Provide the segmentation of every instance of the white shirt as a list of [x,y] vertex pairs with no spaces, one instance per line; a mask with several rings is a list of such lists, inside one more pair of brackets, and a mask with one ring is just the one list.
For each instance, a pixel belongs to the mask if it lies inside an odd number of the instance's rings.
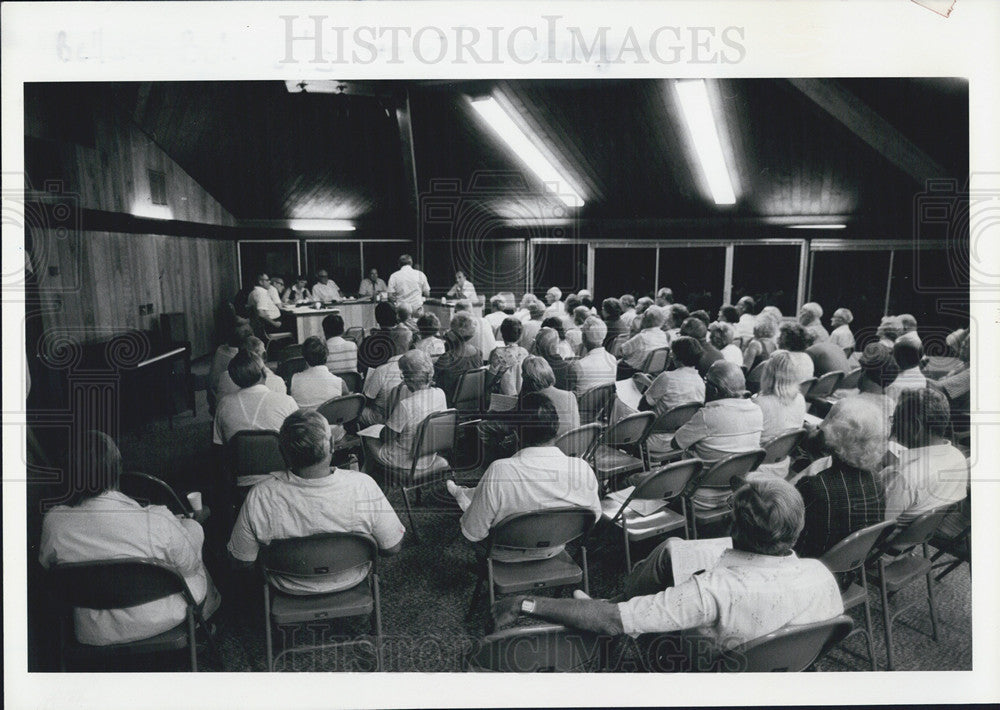
[[367,399],[375,401],[372,406],[375,422],[380,423],[384,422],[389,415],[388,408],[389,397],[393,389],[402,382],[402,376],[399,366],[400,355],[395,355],[382,365],[369,372],[364,382],[363,393]]
[[596,386],[615,382],[617,368],[617,360],[603,347],[596,347],[577,361],[577,375],[575,393],[579,395]]
[[489,323],[485,318],[477,318],[473,315],[473,320],[475,324],[476,331],[470,341],[479,351],[484,361],[488,361],[490,355],[493,351],[497,344],[492,328]]
[[461,290],[456,282],[446,294],[448,298],[465,299],[474,302],[479,299],[474,286],[470,281],[466,280]]
[[747,399],[725,398],[706,403],[695,415],[675,433],[674,438],[680,449],[693,448],[695,455],[704,460],[713,462],[731,454],[749,451],[759,447],[763,416],[759,407]]
[[366,277],[362,281],[359,287],[359,296],[373,296],[387,291],[387,285],[380,277],[373,283],[370,279]]
[[[601,514],[597,477],[591,468],[583,459],[568,457],[555,446],[525,447],[509,458],[494,461],[488,468],[473,492],[470,505],[461,518],[460,523],[463,535],[472,542],[486,539],[492,526],[510,515],[566,506],[578,506],[591,509],[598,520]],[[558,554],[563,548],[559,546],[535,550],[512,550],[495,549],[494,559],[507,560],[547,558]]]
[[623,344],[621,350],[622,360],[635,369],[639,369],[642,365],[648,352],[659,348],[668,347],[668,336],[660,327],[643,329],[637,334]]
[[842,324],[833,330],[830,334],[830,340],[836,345],[844,349],[849,348],[854,348],[855,344],[855,339],[850,329],[848,324]]
[[[760,439],[762,444],[779,434],[790,429],[802,428],[807,410],[807,404],[801,393],[797,393],[794,399],[790,402],[784,402],[775,395],[757,395],[751,400],[761,409],[762,415],[763,427]],[[774,474],[784,478],[788,475],[790,464],[790,456],[784,459],[770,464],[762,464],[758,467],[757,472]]]
[[885,389],[885,395],[889,397],[894,402],[898,400],[902,392],[906,390],[917,390],[924,389],[927,385],[926,377],[921,372],[918,366],[909,369],[901,371],[894,381]]
[[[191,519],[178,519],[164,506],[143,506],[118,491],[109,491],[73,506],[58,505],[45,515],[42,528],[39,562],[46,568],[58,563],[70,563],[122,558],[148,558],[162,561],[174,567],[184,578],[195,600],[200,603],[207,594],[207,574],[200,554],[205,535],[200,525]],[[186,605],[181,594],[124,609],[100,610],[78,608],[74,610],[76,636],[81,643],[99,645],[128,642],[150,637],[169,630],[186,619]]]
[[[335,469],[331,475],[316,479],[303,479],[288,471],[277,472],[251,489],[240,511],[227,547],[234,558],[247,562],[256,561],[260,546],[276,539],[294,538],[329,532],[358,532],[372,535],[381,549],[391,548],[400,542],[406,530],[376,482],[366,474],[350,470]],[[308,581],[280,577],[274,582],[283,591],[294,594],[338,591],[352,587],[364,579],[368,572],[368,564],[360,567]]]
[[390,276],[388,283],[388,292],[399,302],[406,303],[414,311],[422,306],[424,299],[429,293],[429,284],[423,272],[416,270],[410,265],[404,265]]
[[800,559],[793,552],[786,556],[773,556],[726,550],[717,564],[707,571],[697,574],[680,584],[653,595],[635,597],[618,605],[625,633],[667,632],[692,629],[714,640],[717,647],[732,647],[763,636],[788,625],[803,625],[831,619],[843,613],[842,595],[833,574],[817,559]]
[[740,315],[738,322],[735,327],[735,333],[736,337],[743,338],[746,342],[753,338],[753,330],[755,326],[756,318],[754,315],[748,313],[744,313]]
[[620,317],[621,320],[627,329],[631,327],[631,325],[637,314],[634,308],[631,308],[624,311]]
[[330,372],[326,365],[310,367],[306,370],[293,375],[290,388],[290,394],[300,408],[312,408],[317,407],[332,398],[342,396],[344,388],[343,380]]
[[742,367],[743,363],[743,354],[739,347],[732,343],[727,345],[720,351],[724,359]]
[[416,341],[413,345],[414,349],[421,350],[434,360],[444,354],[446,349],[444,341],[436,336],[430,336]]
[[509,317],[515,317],[508,314],[501,310],[492,312],[483,317],[484,319],[492,330],[495,338],[500,338],[500,326],[505,319]]
[[[391,444],[384,445],[379,449],[378,457],[382,462],[391,466],[408,470],[412,464],[411,454],[419,425],[428,415],[448,409],[444,391],[438,388],[428,388],[414,392],[404,391],[401,400],[397,403],[386,422],[386,426],[398,435]],[[417,464],[417,471],[427,470],[441,460],[436,454],[422,457]]]
[[327,368],[332,372],[336,372],[357,371],[357,355],[358,349],[357,344],[340,336],[335,336],[326,341],[328,353],[327,364]]
[[969,464],[962,452],[949,443],[909,449],[901,453],[894,472],[888,478],[886,488],[886,520],[898,519],[900,523],[910,522],[921,514],[934,508],[963,500],[966,496],[969,477]]
[[340,289],[334,281],[329,280],[326,284],[318,282],[312,287],[312,294],[315,300],[327,302],[341,299]]
[[221,398],[217,406],[213,432],[213,443],[218,444],[226,444],[233,435],[242,430],[269,430],[278,431],[287,416],[299,409],[294,399],[286,394],[281,394],[271,391],[263,384],[257,384]]
[[269,295],[272,301],[275,305],[280,307],[281,303],[281,296],[276,287],[269,285],[268,290]]
[[790,356],[798,378],[800,383],[813,377],[815,372],[815,364],[811,356],[807,353],[803,351],[796,351],[794,352],[781,350],[777,350],[773,352],[787,352]]
[[[239,392],[241,388],[233,381],[228,371],[224,371],[220,377],[216,388],[217,400],[225,396]],[[284,379],[277,375],[265,366],[265,377],[264,384],[267,389],[279,394],[287,394],[287,387]]]
[[250,310],[263,317],[275,320],[281,317],[280,311],[277,305],[272,299],[268,288],[258,285],[256,285],[250,293],[248,297],[248,306]]
[[658,416],[678,405],[693,402],[704,402],[705,396],[705,383],[694,366],[683,366],[671,371],[665,371],[657,375],[644,394],[647,402],[654,408]]

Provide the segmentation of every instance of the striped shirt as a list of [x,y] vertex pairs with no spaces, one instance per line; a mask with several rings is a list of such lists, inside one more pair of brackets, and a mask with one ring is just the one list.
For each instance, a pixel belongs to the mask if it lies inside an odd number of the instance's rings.
[[803,498],[805,505],[805,524],[794,549],[801,557],[819,557],[836,544],[855,531],[882,522],[885,514],[885,495],[882,487],[872,473],[855,468],[835,459],[830,459],[831,466],[815,475],[802,477],[796,486]]

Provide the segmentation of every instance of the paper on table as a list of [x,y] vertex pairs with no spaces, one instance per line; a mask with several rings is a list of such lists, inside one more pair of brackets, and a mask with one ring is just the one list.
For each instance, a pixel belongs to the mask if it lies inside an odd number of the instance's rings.
[[615,381],[617,396],[621,402],[634,410],[638,410],[642,394],[637,387],[633,380],[631,378],[624,380]]
[[715,565],[721,557],[725,550],[732,549],[732,538],[728,537],[707,539],[687,540],[676,538],[670,538],[667,543],[671,561],[674,587],[687,580],[696,572],[709,569]]
[[358,435],[373,438],[380,438],[380,435],[385,425],[381,424],[374,424],[358,431]]

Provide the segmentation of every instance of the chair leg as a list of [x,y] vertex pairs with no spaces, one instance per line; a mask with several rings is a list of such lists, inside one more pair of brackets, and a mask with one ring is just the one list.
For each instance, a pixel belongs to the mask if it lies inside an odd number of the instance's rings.
[[[933,579],[932,567],[926,575],[926,581],[932,631],[932,638],[938,642],[938,632],[934,600]],[[928,547],[926,543],[923,546],[924,557],[927,558]]]
[[274,668],[274,663],[272,643],[272,636],[270,610],[270,596],[268,584],[265,582],[264,594],[265,622],[265,636],[266,652],[267,668],[268,672],[273,672]]
[[414,521],[407,487],[401,487],[409,523],[414,535],[414,539],[417,544],[421,544],[421,541],[418,529]]
[[383,669],[382,646],[382,630],[380,600],[380,588],[378,575],[373,575],[372,582],[374,605],[373,613],[374,619],[375,650],[376,660],[376,671],[380,671]]
[[[590,592],[589,587],[589,577],[588,568],[587,551],[585,545],[581,545],[581,546],[583,581],[584,592],[589,595]],[[627,543],[626,545],[626,551],[628,548]]]
[[625,551],[626,565],[626,574],[630,572],[632,568],[629,542],[626,524],[623,516],[621,521],[622,525],[623,543]]
[[489,600],[491,613],[496,600],[495,597],[495,593],[493,581],[493,577],[492,560],[487,559],[487,580]]
[[193,612],[189,606],[187,613],[188,636],[190,651],[189,649],[191,668],[192,672],[198,672],[197,651],[197,646],[195,636],[195,621]]
[[878,563],[879,569],[879,576],[880,592],[882,607],[887,656],[887,670],[891,671],[895,669],[891,627],[892,619],[889,608],[889,598],[885,578],[885,565],[883,560],[879,559]]
[[866,628],[865,632],[871,666],[873,672],[878,670],[875,654],[873,636],[873,626],[869,600],[868,597],[867,576],[863,564],[861,567],[861,584],[865,595],[863,604],[865,617]]
[[482,594],[482,588],[484,581],[484,577],[480,574],[477,579],[476,585],[473,592],[472,598],[468,612],[467,617],[471,617],[478,605]]

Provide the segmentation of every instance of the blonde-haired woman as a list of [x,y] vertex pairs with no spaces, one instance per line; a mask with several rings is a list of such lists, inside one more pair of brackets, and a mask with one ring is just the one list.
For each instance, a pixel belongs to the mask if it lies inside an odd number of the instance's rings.
[[[806,402],[800,390],[798,372],[791,354],[785,351],[777,351],[764,362],[760,391],[752,400],[760,407],[763,417],[762,444],[784,431],[803,427],[806,411]],[[783,478],[787,476],[791,460],[787,457],[781,461],[769,464],[763,464],[758,468],[757,472],[776,475]]]

